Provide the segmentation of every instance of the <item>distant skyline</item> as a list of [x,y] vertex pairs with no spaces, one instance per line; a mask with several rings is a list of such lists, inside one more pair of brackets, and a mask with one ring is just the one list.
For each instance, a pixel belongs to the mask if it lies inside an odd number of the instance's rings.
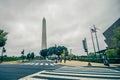
[[69,49],[68,50],[72,49],[72,53],[76,55],[86,55],[83,48],[82,41],[86,36],[89,50],[89,52],[94,52],[93,49],[91,37],[90,32],[90,28],[94,25],[99,29],[97,33],[99,41],[100,49],[105,49],[107,45],[106,45],[104,41],[105,39],[102,33],[109,27],[119,18],[120,18],[120,0],[0,0],[0,29],[2,29],[9,33],[7,37],[7,42],[5,46],[5,47],[7,51],[5,54],[9,56],[18,56],[22,55],[20,54],[23,49],[25,50],[25,55],[30,52],[35,52],[36,55],[40,55],[39,54],[41,48],[42,36],[42,20],[44,16],[46,18],[47,36],[47,47],[54,46],[55,44],[57,45],[61,45],[65,46]]

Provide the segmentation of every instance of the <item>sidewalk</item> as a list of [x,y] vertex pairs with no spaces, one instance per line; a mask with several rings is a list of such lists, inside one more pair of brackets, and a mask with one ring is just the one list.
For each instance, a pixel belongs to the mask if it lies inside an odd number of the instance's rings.
[[[58,64],[70,66],[88,66],[88,62],[80,61],[66,61],[66,62],[65,64],[63,60],[62,63],[56,63]],[[95,66],[104,67],[104,64],[102,63],[95,63],[91,62],[91,66]],[[120,64],[110,64],[110,67],[120,67]]]
[[19,61],[10,61],[2,62],[2,64],[18,64],[22,62],[23,61],[17,60]]

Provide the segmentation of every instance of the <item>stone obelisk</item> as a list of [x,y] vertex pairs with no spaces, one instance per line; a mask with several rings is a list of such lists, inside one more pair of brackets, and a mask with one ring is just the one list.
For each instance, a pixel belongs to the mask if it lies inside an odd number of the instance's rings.
[[42,23],[42,50],[45,49],[47,49],[47,43],[46,30],[46,20],[47,19],[43,18]]

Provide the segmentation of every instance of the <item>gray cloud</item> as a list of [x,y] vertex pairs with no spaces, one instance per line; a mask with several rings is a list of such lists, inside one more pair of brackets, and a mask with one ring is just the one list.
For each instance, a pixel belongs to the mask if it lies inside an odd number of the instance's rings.
[[82,45],[82,39],[87,38],[88,48],[89,46],[89,51],[92,52],[93,51],[91,38],[89,29],[94,23],[98,29],[99,28],[98,32],[98,36],[100,44],[100,49],[103,49],[107,46],[104,42],[104,37],[102,34],[108,27],[120,17],[120,1],[118,0],[0,0],[0,28],[5,30],[5,31],[9,32],[6,46],[7,52],[6,54],[12,56],[21,55],[20,52],[23,49],[25,49],[26,54],[30,51],[34,51],[37,56],[41,48],[41,36],[42,22],[42,18],[45,17],[47,22],[47,37],[48,47],[55,45],[53,44],[62,45],[63,45],[69,48],[67,49],[72,49],[73,53],[77,55],[81,55],[85,54]]

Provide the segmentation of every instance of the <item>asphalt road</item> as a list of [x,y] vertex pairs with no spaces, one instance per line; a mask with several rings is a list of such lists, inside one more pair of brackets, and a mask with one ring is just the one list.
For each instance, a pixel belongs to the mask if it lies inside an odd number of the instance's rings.
[[55,65],[54,62],[50,61],[40,61],[36,60],[38,61],[34,61],[27,63],[22,64],[24,63],[21,64],[0,64],[0,80],[17,80],[22,77],[24,77],[31,74],[41,71],[46,70],[51,71],[49,70],[54,70],[61,67],[61,65]]
[[119,80],[120,78],[120,67],[82,67],[64,66],[56,64],[52,61],[46,61],[42,60],[44,61],[34,60],[36,61],[27,62],[29,63],[15,64],[12,65],[8,64],[0,64],[0,80],[19,80],[17,79],[24,80],[36,80],[41,79],[45,80],[43,79],[54,80],[89,80],[87,79],[96,80],[100,80],[98,79],[103,80],[103,79],[108,80]]
[[120,73],[119,68],[115,68],[101,67],[81,67],[75,66],[77,67],[69,66],[64,66],[55,70],[50,71],[44,70],[39,72],[25,77],[20,79],[21,80],[40,80],[38,79],[43,80],[120,80]]

